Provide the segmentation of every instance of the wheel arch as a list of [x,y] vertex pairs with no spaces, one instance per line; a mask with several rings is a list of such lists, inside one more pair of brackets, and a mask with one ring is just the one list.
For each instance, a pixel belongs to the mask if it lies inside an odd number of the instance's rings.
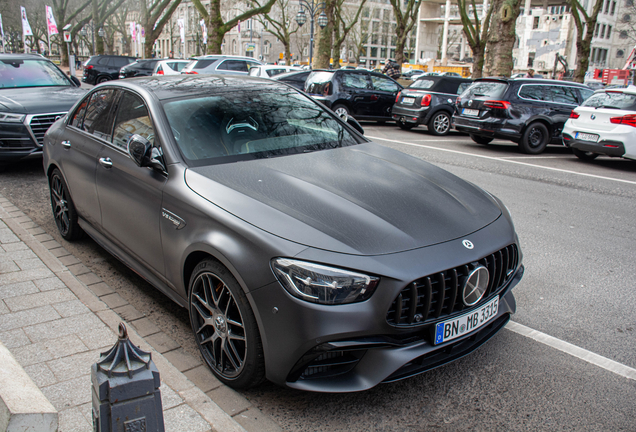
[[526,122],[524,126],[520,132],[521,138],[525,134],[526,130],[533,124],[538,122],[544,124],[548,130],[550,137],[552,136],[554,127],[554,122],[547,117],[542,116],[538,116],[530,119]]

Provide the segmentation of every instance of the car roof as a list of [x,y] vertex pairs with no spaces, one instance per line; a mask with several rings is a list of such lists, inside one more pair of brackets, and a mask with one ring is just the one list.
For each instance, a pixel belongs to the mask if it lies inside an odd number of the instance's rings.
[[38,54],[27,53],[5,54],[0,54],[0,59],[19,60],[37,60],[46,61],[50,62],[51,60]]
[[557,85],[562,85],[571,86],[589,89],[589,88],[586,84],[569,81],[557,80],[552,79],[520,78],[493,77],[492,77],[485,77],[474,80],[477,81],[499,81],[507,83],[534,83],[544,85],[550,84]]
[[224,59],[226,58],[233,59],[248,60],[263,64],[257,59],[252,57],[242,56],[230,55],[214,54],[210,54],[212,55],[207,55],[195,57],[192,58],[192,60],[215,59]]
[[632,85],[629,86],[624,88],[611,88],[599,89],[598,92],[623,93],[624,93],[632,95],[636,95],[636,86]]
[[442,80],[447,81],[453,81],[470,82],[473,80],[470,78],[466,78],[454,76],[445,76],[440,75],[436,76],[425,76],[417,77],[417,78],[414,82],[422,80],[431,80],[435,82],[442,81]]
[[267,87],[289,91],[289,86],[269,79],[252,77],[245,75],[171,75],[169,76],[158,76],[133,78],[124,80],[109,81],[107,85],[100,85],[99,88],[110,87],[128,88],[143,93],[151,94],[160,101],[174,98],[185,98],[193,96],[212,96],[224,93],[251,90],[261,91]]

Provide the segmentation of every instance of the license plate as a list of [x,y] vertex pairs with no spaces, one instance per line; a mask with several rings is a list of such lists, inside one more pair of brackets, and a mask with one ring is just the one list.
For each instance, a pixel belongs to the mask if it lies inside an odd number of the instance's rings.
[[436,324],[435,338],[434,343],[435,345],[452,340],[470,333],[486,324],[497,315],[498,307],[499,297],[495,297],[494,299],[478,309],[454,319]]
[[464,108],[462,111],[463,116],[464,115],[471,116],[479,116],[479,110],[473,109]]
[[575,136],[575,140],[576,139],[584,141],[598,142],[600,136],[596,134],[592,134],[577,132]]
[[405,104],[413,104],[415,100],[415,98],[408,97],[404,97],[402,100],[402,103]]

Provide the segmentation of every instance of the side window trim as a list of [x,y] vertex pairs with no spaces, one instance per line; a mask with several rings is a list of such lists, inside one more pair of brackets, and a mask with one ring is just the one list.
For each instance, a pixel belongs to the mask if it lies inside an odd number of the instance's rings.
[[111,142],[108,142],[109,148],[113,149],[129,157],[127,149],[123,149],[114,143],[114,136],[116,128],[117,121],[120,109],[125,94],[128,93],[137,97],[141,100],[144,105],[154,133],[154,137],[153,146],[160,150],[162,152],[160,141],[156,133],[157,129],[150,110],[146,102],[142,96],[136,92],[128,89],[124,90],[120,90],[115,111],[113,118],[113,125],[111,137]]

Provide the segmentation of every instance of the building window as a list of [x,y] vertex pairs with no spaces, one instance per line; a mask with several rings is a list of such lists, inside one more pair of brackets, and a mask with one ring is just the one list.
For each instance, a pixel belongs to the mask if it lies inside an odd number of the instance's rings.
[[627,39],[628,35],[628,32],[624,30],[621,30],[619,34],[619,38],[623,39]]
[[380,10],[379,8],[375,8],[373,11],[373,18],[379,19],[380,17]]
[[376,34],[372,34],[371,40],[371,44],[376,45],[379,43],[379,36]]
[[610,4],[610,0],[606,0],[604,7],[604,14],[608,14],[609,12]]
[[532,67],[533,67],[535,55],[535,52],[530,52],[528,55],[528,60],[527,67],[531,68]]
[[606,26],[604,23],[601,28],[600,37],[600,38],[604,38],[605,36]]
[[631,20],[631,16],[628,14],[624,14],[622,18],[622,21],[625,22],[629,22]]
[[381,48],[380,51],[380,57],[382,58],[386,58],[387,53],[387,49],[385,48]]
[[237,42],[238,41],[234,40],[232,42],[232,53],[235,54],[237,53]]
[[625,5],[629,7],[633,6],[634,4],[634,0],[626,0]]
[[380,28],[380,24],[381,23],[373,21],[375,22],[372,22],[372,33],[378,33]]
[[613,1],[611,7],[610,11],[610,15],[614,15],[615,13],[616,5],[616,1]]
[[610,25],[608,25],[607,28],[606,38],[609,39],[610,39],[612,28],[612,26]]
[[616,57],[619,58],[623,58],[624,56],[624,51],[620,49],[618,49],[616,53]]
[[539,16],[535,16],[534,18],[533,25],[533,29],[538,29],[539,27],[539,22],[540,18]]
[[600,23],[597,23],[595,28],[594,37],[598,37],[600,29]]
[[378,58],[377,57],[377,49],[376,47],[372,47],[370,51],[371,53],[370,57]]

